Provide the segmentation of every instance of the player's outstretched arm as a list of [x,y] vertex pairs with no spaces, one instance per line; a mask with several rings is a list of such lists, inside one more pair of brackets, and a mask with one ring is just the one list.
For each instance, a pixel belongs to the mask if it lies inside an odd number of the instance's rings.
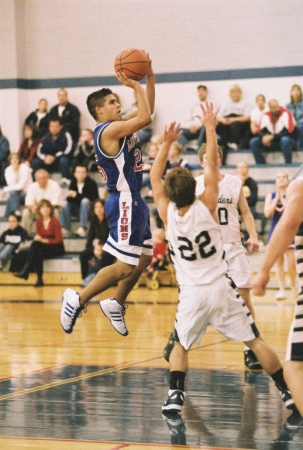
[[152,119],[151,112],[148,99],[145,91],[139,82],[126,77],[123,71],[119,71],[116,75],[120,82],[126,86],[131,88],[135,90],[137,95],[138,107],[137,111],[124,116],[122,120],[112,122],[110,126],[106,127],[104,131],[109,139],[119,140],[127,135],[137,132],[144,128],[150,124]]
[[252,290],[254,295],[263,296],[266,291],[266,286],[269,280],[269,274],[272,267],[276,261],[286,250],[293,241],[294,238],[303,219],[303,210],[297,206],[303,204],[303,181],[299,180],[294,180],[289,186],[286,193],[287,204],[282,216],[275,228],[266,250],[264,258],[259,271],[253,281],[253,286]]
[[217,138],[216,132],[217,116],[217,111],[214,111],[212,103],[206,102],[205,108],[202,104],[201,107],[203,116],[197,116],[205,128],[206,134],[206,153],[207,165],[204,170],[204,179],[205,189],[201,195],[200,198],[212,214],[217,210],[219,174],[219,160]]
[[167,222],[167,208],[169,201],[165,193],[162,179],[165,169],[169,151],[172,143],[180,138],[182,134],[182,131],[180,131],[180,124],[176,124],[176,122],[172,122],[169,126],[165,126],[165,129],[163,135],[163,142],[157,155],[152,165],[150,172],[150,179],[154,196],[155,204],[159,214],[165,225]]

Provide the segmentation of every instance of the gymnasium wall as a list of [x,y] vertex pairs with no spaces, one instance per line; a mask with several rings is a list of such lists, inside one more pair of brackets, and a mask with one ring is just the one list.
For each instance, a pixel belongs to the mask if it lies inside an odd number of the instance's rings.
[[236,83],[240,84],[244,92],[244,98],[253,105],[255,96],[259,93],[265,94],[268,99],[275,98],[284,105],[288,100],[290,88],[293,83],[303,84],[303,4],[302,0],[59,0],[0,0],[0,123],[4,133],[10,141],[12,151],[17,150],[20,142],[23,122],[28,113],[35,109],[38,101],[42,97],[48,98],[50,107],[57,103],[57,92],[60,87],[68,88],[70,101],[78,106],[81,112],[81,126],[94,127],[94,122],[86,110],[85,99],[90,92],[103,86],[109,86],[118,93],[126,110],[131,105],[133,98],[131,90],[119,84],[114,75],[113,63],[115,55],[125,47],[143,48],[150,52],[156,77],[156,112],[155,133],[161,133],[164,124],[172,120],[185,122],[190,106],[196,99],[196,86],[200,83],[207,84],[211,99],[218,105],[227,101],[229,88]]

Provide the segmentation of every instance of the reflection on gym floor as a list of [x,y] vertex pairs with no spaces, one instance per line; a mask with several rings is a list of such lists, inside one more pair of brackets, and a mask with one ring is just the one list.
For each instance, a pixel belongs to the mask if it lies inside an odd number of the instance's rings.
[[188,391],[182,415],[170,414],[162,416],[161,407],[166,398],[169,374],[167,369],[153,368],[115,368],[108,366],[85,366],[71,365],[0,381],[0,436],[120,442],[207,447],[224,448],[298,450],[303,448],[303,420],[286,410],[278,391],[269,377],[263,372],[243,372],[212,370],[190,370],[188,377]]

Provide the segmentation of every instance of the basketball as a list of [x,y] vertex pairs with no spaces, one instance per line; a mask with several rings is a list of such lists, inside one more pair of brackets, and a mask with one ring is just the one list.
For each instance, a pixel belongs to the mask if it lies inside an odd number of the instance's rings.
[[144,51],[132,48],[128,48],[123,50],[116,56],[114,66],[116,73],[123,70],[126,76],[127,77],[132,79],[138,81],[142,80],[147,74],[149,70],[149,59],[147,55]]

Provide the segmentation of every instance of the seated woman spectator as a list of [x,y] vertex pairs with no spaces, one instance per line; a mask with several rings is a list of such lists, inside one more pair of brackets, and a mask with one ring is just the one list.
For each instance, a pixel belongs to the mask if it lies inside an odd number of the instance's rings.
[[[91,211],[91,216],[89,224],[86,243],[86,248],[81,252],[79,256],[80,260],[82,280],[86,278],[88,271],[88,261],[92,258],[93,254],[94,245],[93,244],[95,240],[102,242],[106,242],[109,234],[109,228],[106,220],[104,207],[105,201],[102,199],[96,199],[93,203]],[[105,267],[114,263],[116,258],[107,252],[103,251],[102,258],[102,267]]]
[[30,168],[33,161],[37,156],[37,152],[39,145],[42,142],[37,133],[36,127],[33,125],[25,125],[23,133],[24,138],[20,145],[18,152],[21,158],[22,162],[26,163]]
[[5,170],[5,178],[7,186],[3,187],[3,198],[6,198],[6,205],[4,219],[7,220],[10,213],[20,210],[20,206],[24,205],[26,193],[29,186],[33,183],[32,176],[32,171],[25,163],[21,163],[21,159],[19,154],[15,153],[11,153],[9,157],[9,166]]
[[296,120],[297,128],[297,135],[299,148],[303,150],[303,97],[302,90],[300,86],[295,84],[291,87],[290,96],[290,103],[286,103],[286,108],[291,111]]
[[28,241],[31,239],[25,229],[20,225],[21,219],[21,215],[14,213],[10,213],[8,217],[8,224],[9,228],[5,231],[4,231],[0,237],[0,271],[4,268],[7,262],[11,259],[18,249],[21,243]]
[[[283,172],[279,172],[276,177],[276,191],[268,194],[265,199],[264,212],[265,217],[272,219],[268,236],[268,243],[274,229],[281,217],[286,204],[286,192],[289,182],[289,178],[287,174]],[[293,242],[288,248],[283,256],[276,260],[276,272],[279,289],[275,299],[279,301],[286,298],[285,287],[284,257],[285,254],[288,266],[288,272],[293,295],[295,299],[297,294],[296,289],[296,270],[295,247]]]
[[231,87],[229,92],[230,100],[219,109],[217,120],[218,118],[218,124],[216,130],[219,137],[219,143],[223,151],[223,157],[222,164],[225,166],[227,151],[231,144],[235,145],[235,148],[244,149],[249,148],[250,130],[250,120],[251,108],[242,98],[243,95],[242,90],[237,84]]
[[88,262],[88,266],[87,275],[82,281],[82,286],[87,286],[90,281],[94,278],[98,271],[102,269],[103,265],[102,259],[103,249],[104,242],[102,242],[99,240],[95,239],[93,242],[93,255]]
[[4,186],[5,184],[5,179],[4,174],[5,170],[8,165],[8,157],[10,152],[10,148],[8,139],[2,134],[2,130],[0,125],[0,186]]
[[36,233],[33,239],[33,241],[29,249],[26,262],[21,272],[15,274],[16,277],[27,280],[30,272],[33,271],[37,273],[37,280],[35,287],[43,286],[43,281],[42,277],[43,273],[43,263],[44,259],[52,258],[57,256],[61,256],[65,253],[61,229],[61,225],[58,219],[54,215],[54,210],[52,204],[47,200],[43,199],[38,203],[36,214],[37,219],[35,223],[36,229]]
[[48,103],[46,99],[43,98],[39,100],[37,109],[31,113],[29,115],[25,120],[25,125],[30,125],[35,127],[38,131],[38,136],[41,138],[45,135],[48,130],[48,125],[49,119],[47,107],[48,107]]
[[93,131],[88,128],[84,128],[81,132],[78,144],[72,158],[72,171],[73,173],[77,165],[82,165],[80,166],[86,165],[88,172],[97,172],[98,170],[95,158],[94,139]]

